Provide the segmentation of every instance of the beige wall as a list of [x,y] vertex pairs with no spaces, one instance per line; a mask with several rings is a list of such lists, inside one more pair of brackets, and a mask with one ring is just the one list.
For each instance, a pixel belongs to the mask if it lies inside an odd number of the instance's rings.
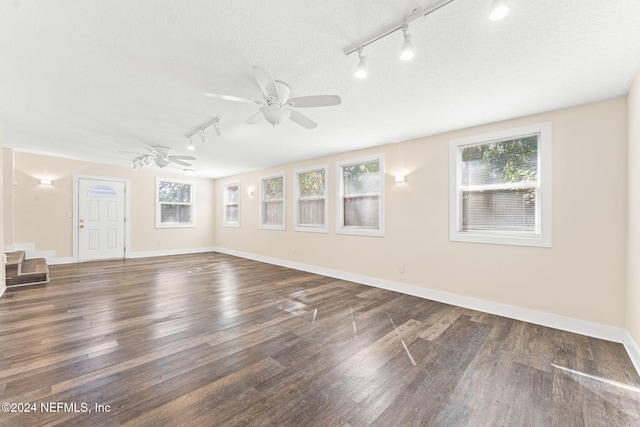
[[[391,281],[617,327],[625,326],[625,305],[627,102],[625,97],[374,148],[217,180],[217,214],[221,217],[222,187],[225,181],[239,179],[241,184],[241,228],[225,228],[216,220],[216,243],[217,247]],[[553,123],[552,159],[553,223],[552,248],[539,248],[452,242],[448,241],[448,146],[451,139],[539,123],[548,121]],[[386,229],[384,238],[335,235],[335,161],[373,153],[384,153],[386,165]],[[329,163],[330,234],[293,232],[292,181],[294,168]],[[286,170],[287,196],[287,231],[260,230],[258,224],[260,175]],[[401,173],[407,175],[407,183],[394,184],[393,176]],[[251,198],[246,192],[251,188],[257,190]],[[399,264],[405,265],[405,273],[399,273]]]
[[[174,251],[214,247],[214,180],[201,178],[184,178],[195,182],[196,192],[196,228],[155,229],[155,176],[181,178],[181,175],[169,174],[156,168],[137,171],[127,168],[19,152],[13,153],[13,243],[17,245],[33,243],[36,250],[55,251],[56,258],[73,257],[73,219],[66,215],[73,210],[73,174],[129,179],[131,183],[130,193],[131,207],[129,252],[140,253],[159,251]],[[51,178],[54,184],[45,186],[39,183],[41,178]],[[5,192],[10,190],[10,182],[3,187]]]
[[627,259],[628,267],[626,305],[626,328],[636,343],[640,343],[640,73],[632,86],[628,96],[628,184],[628,246]]

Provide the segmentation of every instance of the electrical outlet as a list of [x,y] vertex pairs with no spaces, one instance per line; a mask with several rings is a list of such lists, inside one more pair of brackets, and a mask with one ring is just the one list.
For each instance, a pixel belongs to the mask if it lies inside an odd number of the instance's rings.
[[401,264],[400,264],[398,269],[399,273],[404,273],[405,271],[405,266]]
[[295,247],[293,248],[292,249],[292,254],[295,255],[297,251]]

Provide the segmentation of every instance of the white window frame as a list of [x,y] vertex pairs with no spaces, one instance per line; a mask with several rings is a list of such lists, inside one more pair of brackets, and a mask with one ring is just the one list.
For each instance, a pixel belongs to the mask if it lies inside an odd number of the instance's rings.
[[[324,233],[328,233],[329,210],[328,205],[329,172],[328,168],[328,164],[323,164],[310,167],[300,168],[294,170],[294,190],[295,194],[294,199],[294,231]],[[302,200],[316,199],[317,200],[322,199],[324,199],[324,225],[320,226],[312,225],[303,225],[299,224],[299,202]],[[324,171],[325,182],[324,193],[322,197],[306,198],[301,198],[300,195],[300,184],[299,186],[300,175],[311,172],[316,172],[319,171]]]
[[[449,170],[450,175],[449,216],[449,241],[544,247],[551,247],[551,200],[551,152],[552,126],[551,122],[537,124],[490,133],[452,140],[450,141]],[[466,146],[479,145],[533,135],[538,134],[538,183],[533,185],[537,187],[536,204],[536,222],[537,236],[529,236],[514,232],[485,230],[481,231],[461,231],[462,208],[460,183],[461,161],[460,157],[461,149]]]
[[[260,211],[259,224],[261,229],[272,230],[286,230],[286,177],[284,172],[279,172],[260,177]],[[265,194],[264,187],[265,181],[274,178],[282,178],[283,183],[282,206],[283,211],[282,214],[282,224],[264,224],[264,216]]]
[[[241,189],[239,181],[231,181],[223,184],[223,198],[222,205],[223,213],[222,211],[223,223],[224,227],[240,228],[241,212]],[[238,212],[238,222],[231,222],[227,220],[227,202],[228,198],[227,196],[229,187],[237,187],[238,198],[237,202]]]
[[[336,234],[384,237],[385,211],[385,189],[386,185],[384,163],[384,154],[376,154],[362,157],[343,160],[336,163],[337,192],[336,197]],[[375,161],[379,161],[379,175],[378,212],[378,227],[352,226],[344,226],[344,191],[343,168],[349,166],[365,163],[369,163]]]
[[[195,204],[195,182],[191,181],[168,178],[156,177],[155,188],[155,215],[156,219],[155,228],[184,228],[195,227],[196,223],[195,222],[196,213]],[[160,202],[159,188],[161,182],[169,182],[188,185],[191,187],[190,189],[191,203],[186,203]],[[189,205],[191,208],[191,221],[182,223],[183,222],[162,222],[161,211],[161,204],[168,204]]]

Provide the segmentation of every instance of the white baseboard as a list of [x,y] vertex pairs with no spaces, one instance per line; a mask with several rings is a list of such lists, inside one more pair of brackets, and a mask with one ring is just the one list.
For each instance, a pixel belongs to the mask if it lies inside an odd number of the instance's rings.
[[407,284],[335,270],[238,251],[222,248],[216,248],[218,252],[313,273],[372,286],[462,307],[540,325],[597,338],[620,343],[626,342],[624,329],[537,311],[449,293],[429,289]]
[[633,338],[626,329],[624,333],[623,343],[628,354],[637,372],[640,374],[640,348]]
[[216,248],[212,247],[206,247],[202,248],[173,249],[153,251],[133,252],[129,252],[126,254],[126,258],[142,258],[163,256],[178,255],[191,254],[198,253],[213,252],[217,250]]

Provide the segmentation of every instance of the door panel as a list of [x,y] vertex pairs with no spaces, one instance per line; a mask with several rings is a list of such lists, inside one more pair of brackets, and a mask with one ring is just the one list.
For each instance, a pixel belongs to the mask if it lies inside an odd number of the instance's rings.
[[125,182],[119,181],[98,180],[81,178],[78,181],[78,205],[79,209],[78,216],[78,261],[118,258],[124,257],[125,225]]

